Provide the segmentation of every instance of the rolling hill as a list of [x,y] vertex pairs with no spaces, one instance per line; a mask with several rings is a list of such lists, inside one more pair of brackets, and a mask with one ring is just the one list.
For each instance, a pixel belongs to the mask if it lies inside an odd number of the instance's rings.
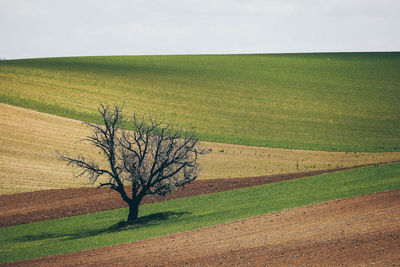
[[400,53],[327,53],[323,54],[229,55],[143,56],[84,57],[0,61],[0,102],[24,107],[48,113],[81,120],[97,122],[96,108],[100,102],[113,104],[125,103],[127,113],[135,112],[140,115],[146,113],[155,114],[161,119],[184,128],[194,128],[203,141],[272,147],[338,151],[398,151],[400,147],[400,77],[398,73],[400,66]]

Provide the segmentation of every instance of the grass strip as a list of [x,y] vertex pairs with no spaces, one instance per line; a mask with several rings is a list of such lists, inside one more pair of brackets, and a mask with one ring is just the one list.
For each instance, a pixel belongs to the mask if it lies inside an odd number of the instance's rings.
[[127,217],[127,209],[121,209],[22,225],[0,228],[0,262],[23,260],[45,256],[65,253],[131,242],[223,223],[235,220],[242,219],[277,211],[336,199],[356,196],[380,191],[400,189],[400,163],[395,163],[315,176],[272,184],[180,199],[146,205],[142,206],[140,211],[141,219],[136,226],[128,228],[117,228],[116,225]]

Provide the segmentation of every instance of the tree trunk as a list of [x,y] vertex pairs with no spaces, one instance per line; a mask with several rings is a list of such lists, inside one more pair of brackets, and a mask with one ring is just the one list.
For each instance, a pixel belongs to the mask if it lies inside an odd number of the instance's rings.
[[140,202],[136,201],[133,200],[129,205],[129,210],[128,221],[136,221],[138,217],[139,206]]

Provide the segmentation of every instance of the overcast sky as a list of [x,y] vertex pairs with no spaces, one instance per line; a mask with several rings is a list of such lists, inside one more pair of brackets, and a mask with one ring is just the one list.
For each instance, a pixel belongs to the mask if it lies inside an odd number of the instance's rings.
[[0,0],[0,58],[22,58],[100,55],[187,54],[271,53],[292,52],[357,51],[400,51],[400,0],[226,0],[112,0]]

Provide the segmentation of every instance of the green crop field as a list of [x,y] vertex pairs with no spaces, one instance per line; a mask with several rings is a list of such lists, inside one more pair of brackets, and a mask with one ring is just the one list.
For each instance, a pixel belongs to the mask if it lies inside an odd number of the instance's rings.
[[222,223],[239,219],[251,217],[285,209],[333,200],[387,190],[400,189],[400,163],[396,163],[321,175],[272,184],[192,197],[145,205],[141,206],[139,222],[134,228],[122,229],[114,227],[119,221],[126,219],[127,209],[121,209],[28,224],[8,227],[0,229],[0,262],[13,261],[94,248],[135,241]]
[[400,53],[329,53],[325,54],[231,55],[137,56],[90,57],[0,61],[0,102],[24,107],[66,117],[95,122],[97,117],[96,108],[99,103],[125,103],[127,112],[158,114],[159,118],[184,128],[194,128],[202,140],[238,144],[274,147],[337,151],[400,151]]

